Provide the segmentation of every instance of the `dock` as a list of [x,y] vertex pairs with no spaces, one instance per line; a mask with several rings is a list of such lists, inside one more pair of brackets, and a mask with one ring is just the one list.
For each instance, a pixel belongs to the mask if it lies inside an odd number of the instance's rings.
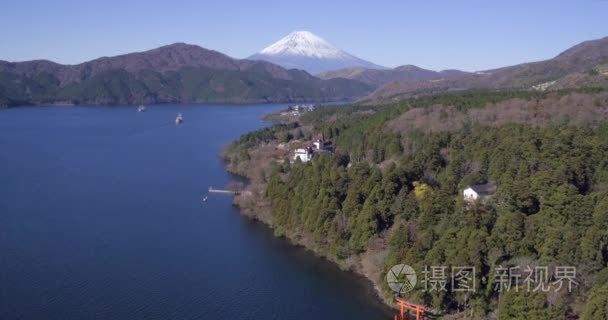
[[217,193],[232,194],[236,195],[240,194],[240,191],[227,190],[221,189],[214,189],[213,187],[209,187],[208,192],[211,193]]

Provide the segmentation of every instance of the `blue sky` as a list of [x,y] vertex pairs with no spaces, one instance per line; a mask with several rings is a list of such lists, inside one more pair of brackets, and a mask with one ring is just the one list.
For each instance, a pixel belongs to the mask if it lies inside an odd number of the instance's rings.
[[99,57],[144,50],[176,42],[186,42],[217,50],[236,58],[244,58],[295,30],[309,30],[352,54],[376,63],[392,67],[405,64],[412,64],[431,69],[455,68],[472,71],[550,58],[567,48],[582,41],[608,36],[608,0],[554,1],[435,1],[354,1],[331,0],[277,1],[147,1],[133,0],[79,1],[57,0],[53,1],[5,0],[0,11],[0,60],[19,61],[44,58],[62,63],[73,64]]

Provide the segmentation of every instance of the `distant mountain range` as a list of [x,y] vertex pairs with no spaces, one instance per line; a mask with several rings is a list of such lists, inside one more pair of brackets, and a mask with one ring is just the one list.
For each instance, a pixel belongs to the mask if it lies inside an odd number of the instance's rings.
[[431,71],[410,65],[386,69],[351,56],[307,32],[297,32],[262,51],[265,55],[309,57],[306,63],[316,63],[319,70],[328,66],[333,57],[342,57],[341,61],[360,64],[338,70],[323,72],[316,77],[303,70],[285,68],[266,61],[234,59],[219,52],[181,43],[174,44],[147,51],[97,59],[76,65],[64,65],[44,60],[21,62],[0,61],[0,106],[32,104],[125,104],[227,102],[231,103],[268,102],[333,101],[359,98],[374,103],[406,96],[461,90],[481,89],[490,90],[513,88],[527,90],[545,90],[578,87],[608,87],[608,37],[584,42],[565,51],[552,59],[472,73],[456,70]]
[[110,104],[123,103],[128,104],[178,102],[276,102],[344,100],[363,96],[371,91],[372,87],[362,82],[346,79],[322,80],[300,70],[288,70],[268,62],[233,59],[221,53],[192,45],[178,43],[147,51],[97,59],[76,65],[63,65],[44,60],[11,63],[0,60],[0,105],[60,103],[79,104]]
[[[460,90],[483,89],[504,89],[509,88],[527,90],[546,90],[579,87],[608,87],[608,37],[596,40],[586,41],[575,46],[548,60],[537,62],[527,63],[496,69],[472,73],[463,73],[459,76],[439,79],[420,79],[416,81],[402,81],[388,82],[381,86],[366,99],[370,101],[375,101],[402,96]],[[322,74],[324,79],[337,78]],[[358,77],[344,77],[352,79],[358,79]]]
[[354,56],[342,50],[337,48],[325,40],[307,31],[296,31],[289,34],[275,43],[265,48],[261,51],[249,57],[250,60],[261,60],[270,62],[291,69],[295,68],[304,70],[312,74],[345,68],[360,67],[370,69],[386,69],[386,68],[364,60]]
[[320,79],[329,79],[342,78],[361,81],[375,87],[378,87],[390,82],[399,81],[435,80],[442,79],[450,79],[462,77],[470,74],[470,73],[458,70],[444,70],[439,72],[425,69],[412,65],[405,65],[391,69],[380,70],[357,67],[325,72],[317,75]]

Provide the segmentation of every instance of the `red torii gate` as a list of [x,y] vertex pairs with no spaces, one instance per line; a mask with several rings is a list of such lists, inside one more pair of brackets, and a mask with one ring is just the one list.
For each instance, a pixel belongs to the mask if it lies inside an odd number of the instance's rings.
[[393,320],[405,320],[406,310],[409,315],[410,312],[414,312],[416,316],[416,320],[428,319],[429,318],[434,318],[432,313],[428,309],[423,306],[409,302],[402,297],[396,296],[395,298],[400,308],[400,313],[399,318],[396,314]]

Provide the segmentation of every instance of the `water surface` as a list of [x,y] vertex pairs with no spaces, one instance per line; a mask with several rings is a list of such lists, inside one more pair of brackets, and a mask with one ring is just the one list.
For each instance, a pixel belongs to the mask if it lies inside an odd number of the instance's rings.
[[[222,145],[244,133],[266,125],[260,121],[261,115],[285,107],[280,105],[205,106],[162,105],[149,107],[147,112],[138,113],[134,107],[24,107],[0,111],[0,319],[364,319],[390,319],[390,312],[374,299],[369,285],[357,276],[339,271],[334,265],[274,237],[268,228],[241,216],[227,195],[211,195],[204,204],[200,197],[209,186],[222,187],[232,179],[218,155]],[[173,121],[178,111],[183,113],[186,122],[177,128]]]

